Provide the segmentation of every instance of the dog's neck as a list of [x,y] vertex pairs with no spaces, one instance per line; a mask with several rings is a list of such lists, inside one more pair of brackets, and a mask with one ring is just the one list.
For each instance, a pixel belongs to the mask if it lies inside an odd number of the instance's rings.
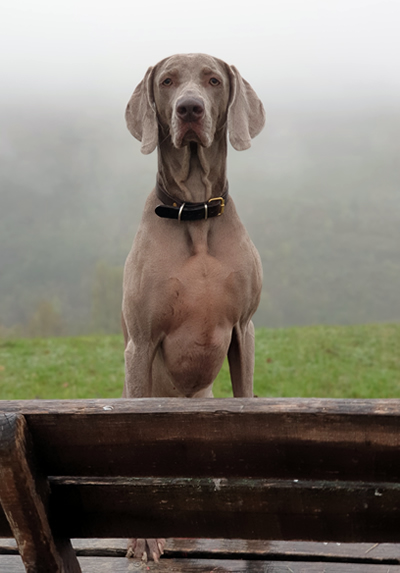
[[216,132],[212,145],[206,148],[194,142],[178,149],[174,147],[169,136],[164,136],[160,133],[158,149],[158,180],[161,186],[172,196],[184,202],[204,202],[213,197],[221,196],[226,185],[226,173],[227,145],[226,128]]

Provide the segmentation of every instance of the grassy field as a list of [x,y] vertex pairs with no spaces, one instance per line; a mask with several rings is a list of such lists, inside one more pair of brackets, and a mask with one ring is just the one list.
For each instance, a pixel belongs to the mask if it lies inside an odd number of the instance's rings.
[[[374,325],[335,327],[322,326],[284,329],[259,329],[256,333],[255,393],[261,397],[320,397],[343,398],[400,398],[400,324],[380,324]],[[121,397],[124,373],[122,336],[92,336],[88,337],[66,338],[0,340],[0,399],[61,399]],[[228,367],[226,363],[215,384],[214,393],[216,397],[226,397],[231,395]]]

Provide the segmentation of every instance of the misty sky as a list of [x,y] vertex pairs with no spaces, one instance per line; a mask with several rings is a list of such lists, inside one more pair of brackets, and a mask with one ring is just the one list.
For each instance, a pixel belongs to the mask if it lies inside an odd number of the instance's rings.
[[239,2],[234,0],[203,0],[199,3],[176,0],[105,1],[101,0],[14,0],[3,5],[0,28],[2,88],[0,92],[0,102],[20,101],[33,106],[37,100],[65,105],[90,97],[93,104],[116,99],[123,105],[149,65],[171,54],[181,52],[205,52],[236,65],[244,76],[260,92],[267,93],[271,99],[321,101],[333,98],[358,101],[373,98],[395,102],[400,100],[400,0],[248,0]]

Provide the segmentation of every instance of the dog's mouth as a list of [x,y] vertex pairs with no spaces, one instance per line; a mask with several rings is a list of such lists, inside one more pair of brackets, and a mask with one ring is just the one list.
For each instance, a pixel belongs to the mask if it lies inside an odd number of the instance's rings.
[[178,138],[181,142],[182,145],[186,145],[191,142],[194,142],[202,144],[202,126],[195,122],[191,122],[189,123],[185,123],[181,125],[178,131]]
[[171,127],[172,142],[175,147],[179,149],[188,145],[192,142],[194,142],[204,147],[209,147],[212,142],[208,132],[210,131],[208,123],[204,118],[192,121],[183,121],[175,115],[172,122]]
[[177,134],[175,142],[175,146],[178,148],[184,147],[193,143],[200,145],[203,147],[208,147],[210,143],[208,137],[201,127],[193,123],[187,124],[181,127]]
[[194,129],[190,128],[189,128],[183,136],[182,139],[182,144],[185,145],[192,143],[195,143],[202,144],[202,141],[200,136]]

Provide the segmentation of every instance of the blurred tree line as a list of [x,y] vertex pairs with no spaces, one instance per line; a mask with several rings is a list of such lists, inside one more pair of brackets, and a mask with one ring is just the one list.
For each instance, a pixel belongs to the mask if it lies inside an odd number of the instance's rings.
[[[230,188],[240,215],[261,254],[264,271],[264,291],[255,321],[258,326],[278,327],[308,324],[345,324],[400,320],[400,171],[398,167],[400,119],[400,109],[304,110],[270,109],[268,127],[254,142],[251,150],[241,153],[230,150],[228,160]],[[156,156],[142,156],[120,118],[116,120],[106,114],[101,117],[61,114],[44,109],[31,116],[9,108],[3,112],[0,140],[0,335],[48,336],[120,332],[122,269],[139,221],[145,199],[155,182]]]

